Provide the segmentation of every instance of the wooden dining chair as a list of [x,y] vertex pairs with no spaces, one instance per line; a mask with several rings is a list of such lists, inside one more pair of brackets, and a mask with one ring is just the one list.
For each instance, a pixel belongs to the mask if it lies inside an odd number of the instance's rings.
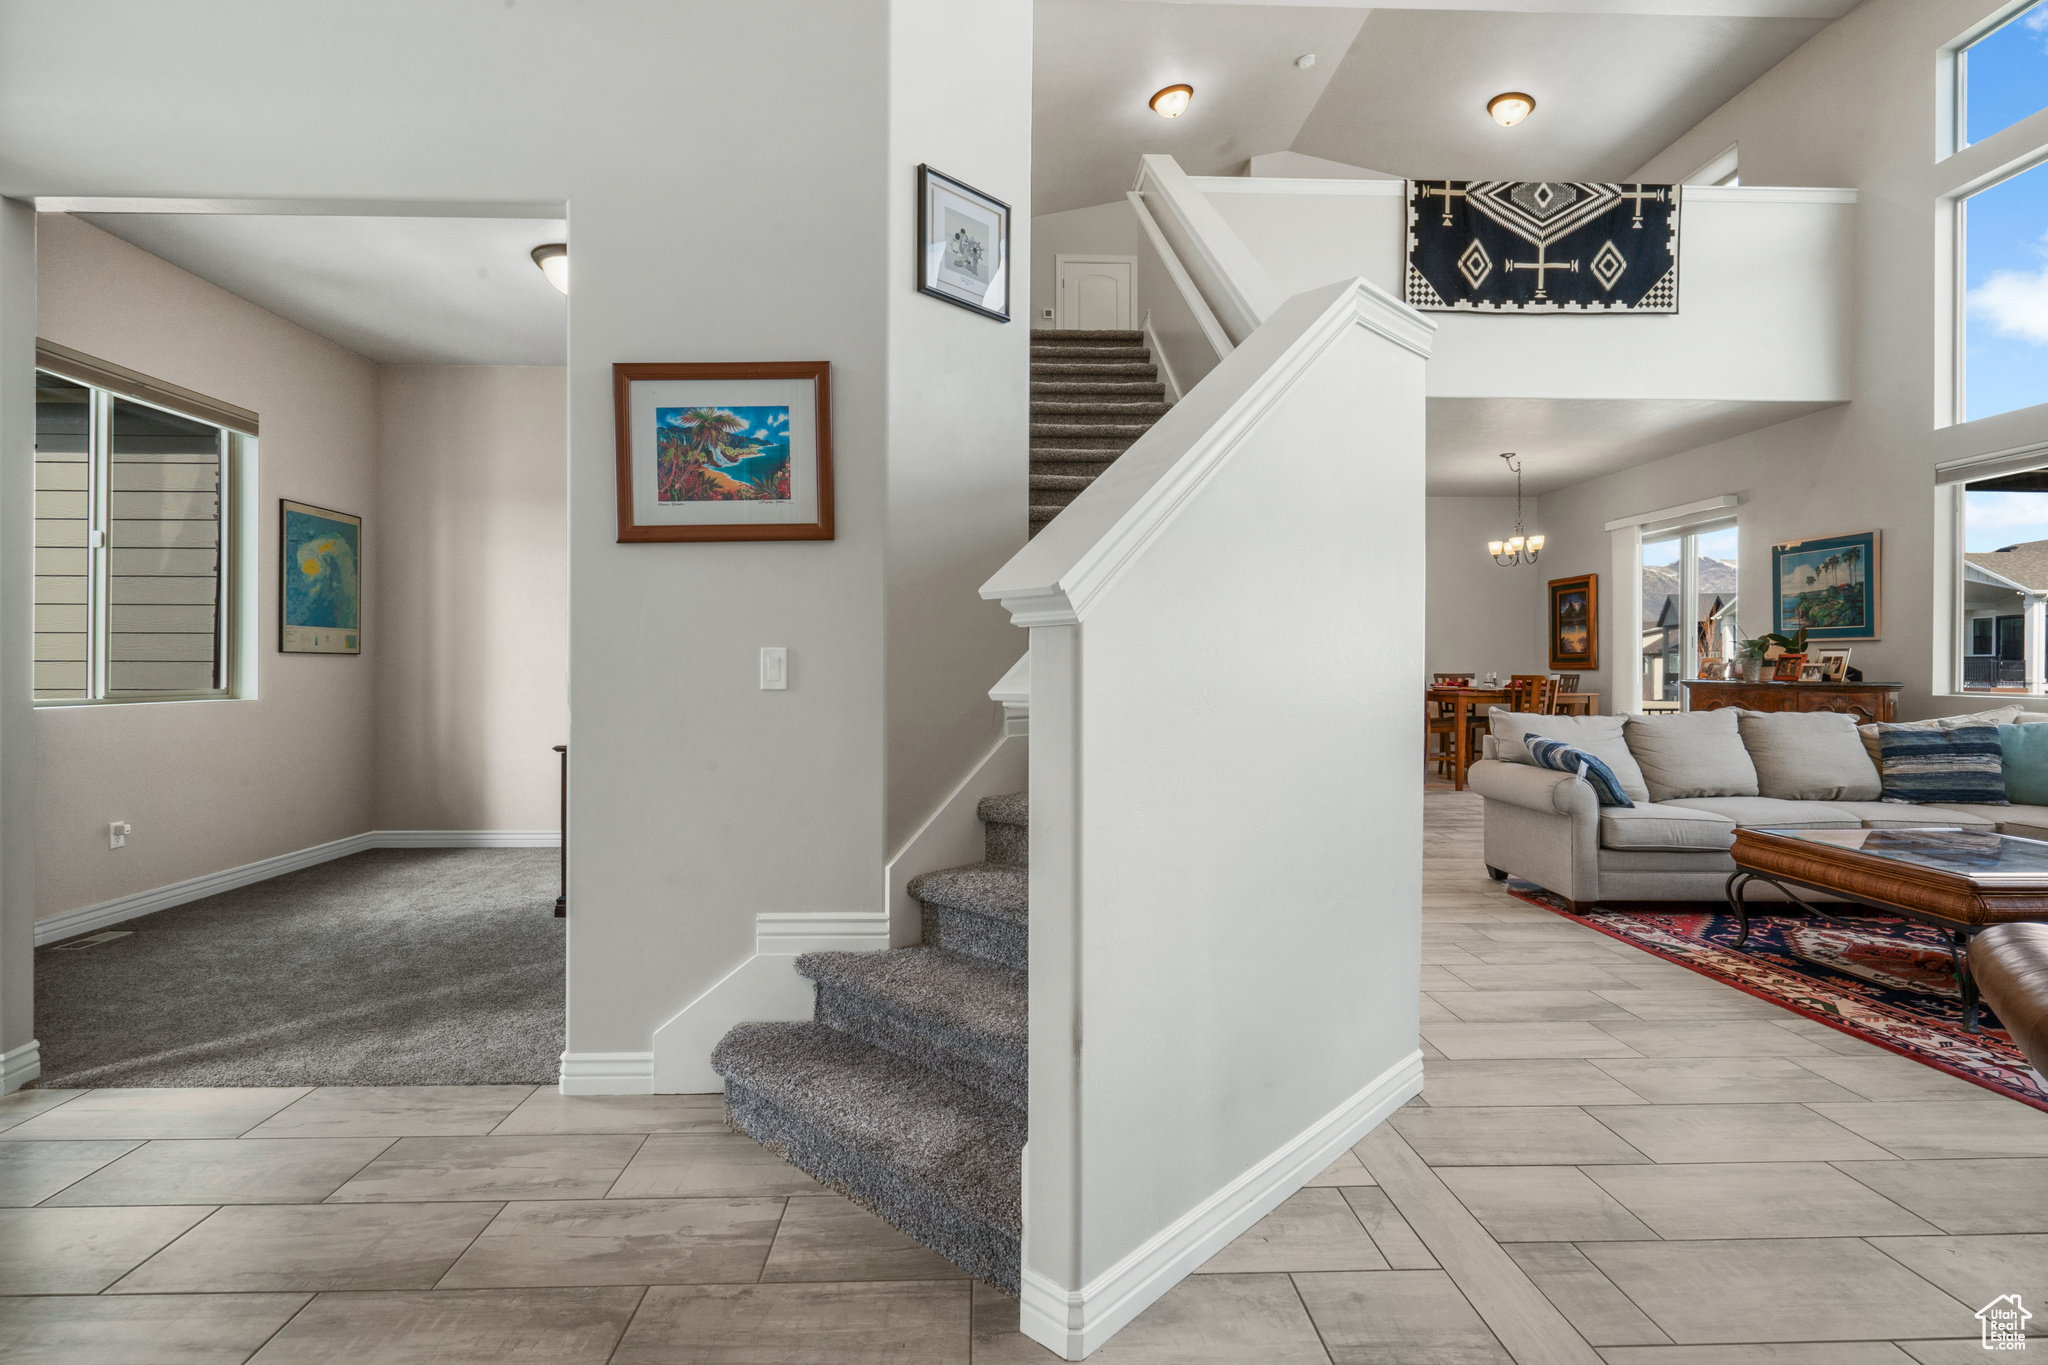
[[1559,693],[1578,693],[1580,689],[1581,675],[1577,673],[1562,673],[1557,676]]

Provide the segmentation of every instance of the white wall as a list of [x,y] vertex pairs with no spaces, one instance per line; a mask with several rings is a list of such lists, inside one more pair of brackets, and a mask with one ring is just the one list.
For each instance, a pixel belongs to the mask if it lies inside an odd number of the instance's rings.
[[550,747],[568,738],[567,657],[566,373],[559,367],[398,365],[377,369],[379,501],[371,547],[376,569],[371,607],[378,629],[372,827],[377,829],[553,831],[560,819],[558,757]]
[[[887,814],[883,846],[892,857],[937,809],[947,794],[1002,737],[1001,709],[986,694],[1025,649],[999,604],[980,602],[975,588],[1025,542],[1028,512],[1029,316],[1022,307],[1039,289],[1037,221],[1012,220],[1011,259],[1032,265],[1011,281],[1012,320],[1006,325],[918,294],[909,252],[890,250],[887,559]],[[1030,131],[1028,118],[960,119],[960,108],[981,103],[996,111],[1028,109],[1031,96],[1032,10],[1028,3],[977,5],[965,12],[951,0],[894,0],[891,38],[889,244],[915,238],[915,165],[924,160],[1017,205],[1029,203]],[[964,40],[982,55],[972,63],[955,60]]]
[[[377,593],[375,550],[385,530],[376,516],[376,367],[368,361],[68,215],[45,213],[37,224],[37,333],[49,340],[256,412],[261,420],[256,488],[255,637],[242,643],[254,656],[259,694],[253,699],[36,709],[36,916],[40,918],[349,836],[370,827],[374,681],[385,644],[376,614],[367,609],[361,656],[278,653],[278,499],[286,498],[365,515],[365,594]],[[116,819],[135,826],[126,848],[109,850],[106,825]]]
[[[1743,189],[1691,188],[1681,212],[1681,309],[1676,315],[1528,317],[1443,313],[1429,380],[1430,396],[1838,401],[1849,397],[1854,206],[1822,195],[1808,199],[1752,190],[1746,171]],[[1360,275],[1399,294],[1406,232],[1403,181],[1293,181],[1219,177],[1193,180],[1285,294]],[[1543,345],[1529,344],[1535,328],[1542,330]]]
[[[1650,182],[1682,176],[1723,148],[1739,142],[1743,186],[1839,184],[1859,187],[1851,301],[1856,330],[1850,404],[1544,496],[1541,509],[1558,575],[1587,570],[1611,573],[1606,521],[1725,492],[1739,495],[1742,625],[1750,633],[1770,629],[1768,559],[1773,542],[1875,528],[1882,532],[1882,640],[1846,642],[1866,679],[1902,681],[1901,718],[1951,712],[1958,704],[1938,699],[1949,689],[1953,574],[1948,513],[1932,482],[1937,463],[2048,440],[2048,405],[1954,426],[1941,415],[1948,351],[1942,339],[1950,308],[1938,196],[1948,185],[1991,174],[2048,137],[2048,112],[1940,163],[1934,159],[1936,51],[1986,15],[1987,0],[1866,0],[1640,170]],[[1614,651],[1619,621],[1605,602],[1605,650]]]
[[[649,1085],[651,1031],[752,954],[756,913],[869,911],[881,905],[887,815],[889,603],[891,294],[912,244],[900,229],[918,146],[949,145],[968,103],[981,136],[1003,145],[1029,136],[1028,45],[1014,41],[1022,0],[942,12],[877,0],[619,0],[595,9],[567,0],[478,7],[363,0],[337,25],[257,0],[194,0],[175,9],[124,4],[0,9],[0,193],[568,204],[577,281],[570,305],[568,395],[572,843],[568,1045],[573,1054],[626,1055],[621,1086]],[[830,360],[838,531],[833,542],[618,544],[610,367],[615,361]],[[960,51],[1003,72],[936,121],[899,123],[889,90],[928,80],[958,92]],[[1018,323],[959,332],[944,364],[974,385],[1018,355]],[[903,631],[934,640],[982,629],[971,575],[953,598],[933,587]],[[759,186],[767,176],[830,214],[707,212],[707,187]],[[998,451],[1014,410],[1001,402],[965,411],[953,439],[969,450]],[[760,692],[756,658],[764,644],[790,648],[791,688]],[[982,187],[1016,205],[1030,202],[1023,176]],[[678,53],[737,54],[677,77]],[[235,81],[191,82],[196,69],[236,71]]]
[[[1055,322],[1044,315],[1046,309],[1055,308],[1057,287],[1056,262],[1058,254],[1139,255],[1144,246],[1142,230],[1128,201],[1120,198],[1112,202],[1040,216],[1030,220],[1032,250],[1030,326],[1049,329]],[[1146,308],[1153,305],[1146,291],[1171,288],[1163,278],[1154,280],[1142,265],[1136,272],[1133,290],[1133,325],[1141,325]]]
[[34,716],[32,708],[33,493],[34,477],[35,214],[30,204],[0,199],[0,1095],[18,1088],[40,1073],[33,1027],[35,802],[34,797]]
[[[1425,672],[1497,672],[1503,679],[1514,673],[1549,672],[1545,620],[1548,579],[1566,575],[1551,568],[1551,551],[1546,549],[1537,565],[1501,566],[1485,553],[1486,542],[1507,538],[1514,524],[1515,500],[1511,497],[1431,497],[1427,499],[1427,602],[1423,659]],[[1549,528],[1532,520],[1538,505],[1532,498],[1524,503],[1530,531]]]

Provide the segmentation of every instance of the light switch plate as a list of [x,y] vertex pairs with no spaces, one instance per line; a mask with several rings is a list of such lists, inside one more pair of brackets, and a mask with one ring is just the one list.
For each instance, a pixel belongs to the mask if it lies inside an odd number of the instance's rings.
[[124,847],[128,836],[132,831],[130,822],[110,822],[109,829],[109,837],[110,849],[118,849]]
[[760,690],[786,690],[788,686],[788,664],[786,647],[763,647],[760,652]]

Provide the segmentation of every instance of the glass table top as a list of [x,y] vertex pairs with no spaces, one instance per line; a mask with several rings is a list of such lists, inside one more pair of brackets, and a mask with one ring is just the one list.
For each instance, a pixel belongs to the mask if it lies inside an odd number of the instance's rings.
[[1808,829],[1758,828],[1757,833],[1840,848],[1990,884],[2024,881],[2048,881],[2048,842],[1953,826],[1898,829]]

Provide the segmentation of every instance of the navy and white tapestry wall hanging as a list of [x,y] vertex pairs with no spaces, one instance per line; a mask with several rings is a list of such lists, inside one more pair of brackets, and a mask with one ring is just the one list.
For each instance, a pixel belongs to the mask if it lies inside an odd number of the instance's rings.
[[1678,312],[1679,199],[1677,186],[1586,182],[1443,181],[1408,181],[1406,302],[1421,310],[1524,312]]

